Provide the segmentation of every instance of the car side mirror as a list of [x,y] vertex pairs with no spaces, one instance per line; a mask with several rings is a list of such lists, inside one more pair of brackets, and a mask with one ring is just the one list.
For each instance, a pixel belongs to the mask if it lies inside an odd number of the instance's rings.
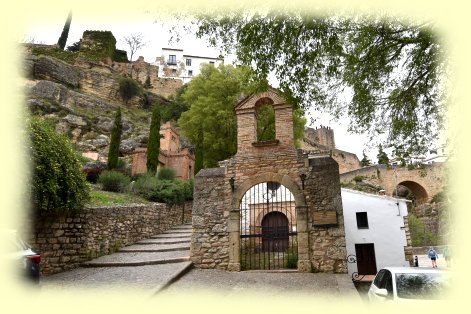
[[379,289],[374,292],[377,296],[383,297],[387,297],[388,295],[388,291],[385,289]]

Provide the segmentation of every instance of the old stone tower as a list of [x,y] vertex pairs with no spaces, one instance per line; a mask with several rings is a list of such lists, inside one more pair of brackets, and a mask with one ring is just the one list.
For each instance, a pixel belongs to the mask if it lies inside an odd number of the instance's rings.
[[[316,155],[294,148],[292,109],[274,89],[270,88],[267,92],[251,95],[241,100],[236,106],[238,142],[236,155],[223,163],[221,167],[201,170],[196,176],[193,209],[193,232],[191,246],[191,259],[196,267],[230,270],[296,268],[304,273],[313,270],[324,272],[346,273],[346,248],[338,165],[329,155]],[[260,106],[271,106],[275,114],[275,139],[267,141],[257,141],[257,111]]]

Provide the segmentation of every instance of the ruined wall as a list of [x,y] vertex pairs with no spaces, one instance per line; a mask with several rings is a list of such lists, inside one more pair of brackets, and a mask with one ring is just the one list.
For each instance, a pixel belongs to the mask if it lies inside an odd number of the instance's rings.
[[77,212],[71,212],[63,214],[44,214],[36,216],[32,222],[31,236],[29,242],[35,250],[41,254],[41,271],[43,275],[51,274],[78,267],[81,263],[96,257],[113,253],[121,247],[131,244],[184,223],[189,223],[191,219],[192,204],[190,202],[180,205],[170,205],[157,203],[142,205],[137,204],[122,206],[85,208]]

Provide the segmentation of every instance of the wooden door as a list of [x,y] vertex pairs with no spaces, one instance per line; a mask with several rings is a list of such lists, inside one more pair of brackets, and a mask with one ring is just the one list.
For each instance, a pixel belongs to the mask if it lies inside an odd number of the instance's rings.
[[355,244],[355,248],[357,260],[357,267],[359,275],[376,275],[377,271],[375,256],[374,243],[370,243],[368,244]]
[[275,211],[267,214],[262,220],[262,243],[263,251],[268,252],[283,252],[288,248],[289,244],[289,223],[287,218],[284,214],[280,212]]

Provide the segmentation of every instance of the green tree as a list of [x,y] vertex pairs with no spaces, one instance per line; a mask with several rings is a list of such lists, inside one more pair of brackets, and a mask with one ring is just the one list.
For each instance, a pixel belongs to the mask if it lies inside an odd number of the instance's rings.
[[275,140],[276,136],[275,125],[275,113],[273,107],[269,105],[262,105],[257,108],[257,140],[262,141]]
[[187,111],[189,107],[183,98],[183,94],[184,94],[189,84],[186,84],[179,88],[178,88],[175,94],[170,96],[169,97],[170,104],[162,107],[161,110],[162,120],[165,122],[172,120],[177,122],[183,112]]
[[127,106],[129,100],[133,97],[139,95],[141,90],[140,87],[136,81],[130,78],[123,78],[119,80],[119,92],[121,97]]
[[63,28],[63,30],[59,39],[58,38],[58,43],[57,43],[62,50],[65,48],[68,37],[70,26],[72,18],[72,11],[70,11],[67,18]]
[[361,161],[360,162],[362,167],[370,166],[371,164],[371,162],[367,156],[366,155],[364,150],[363,153],[363,157]]
[[[202,168],[215,167],[219,161],[229,158],[235,154],[237,142],[237,127],[234,107],[241,95],[247,95],[267,89],[267,84],[265,80],[260,81],[254,80],[249,67],[234,67],[230,65],[221,65],[217,67],[205,64],[201,69],[201,74],[194,77],[182,95],[183,99],[189,106],[189,110],[182,113],[178,123],[181,128],[182,134],[190,140],[196,149],[195,174]],[[305,119],[294,116],[294,123],[301,123],[294,130],[304,129]],[[259,119],[268,123],[270,119]]]
[[119,148],[121,139],[122,129],[122,119],[121,110],[119,106],[115,116],[114,125],[111,134],[108,157],[107,165],[109,170],[117,168],[118,164],[119,152]]
[[226,53],[233,52],[241,63],[252,66],[259,78],[265,78],[270,74],[274,74],[287,98],[294,104],[306,109],[313,104],[320,110],[338,117],[347,113],[351,122],[350,129],[358,133],[368,133],[372,142],[386,141],[387,148],[403,145],[407,152],[423,153],[437,137],[443,124],[446,92],[445,81],[446,61],[443,48],[431,23],[406,23],[398,19],[374,16],[317,16],[305,11],[272,11],[261,13],[253,11],[226,11],[195,14],[196,34],[198,38],[206,38],[211,45]]
[[384,152],[381,143],[378,148],[378,155],[377,153],[378,164],[382,164],[387,165],[389,164],[389,159],[388,155]]
[[38,211],[53,212],[73,210],[81,208],[85,202],[89,199],[89,194],[90,188],[85,179],[85,175],[81,170],[81,164],[72,146],[67,138],[58,134],[48,125],[43,121],[37,118],[32,118],[29,124],[29,132],[31,147],[31,158],[33,170],[30,183],[33,208]]
[[149,139],[147,147],[147,172],[152,175],[155,175],[156,173],[159,161],[160,145],[160,128],[161,122],[160,109],[160,105],[156,103],[153,108],[152,115],[150,130]]

